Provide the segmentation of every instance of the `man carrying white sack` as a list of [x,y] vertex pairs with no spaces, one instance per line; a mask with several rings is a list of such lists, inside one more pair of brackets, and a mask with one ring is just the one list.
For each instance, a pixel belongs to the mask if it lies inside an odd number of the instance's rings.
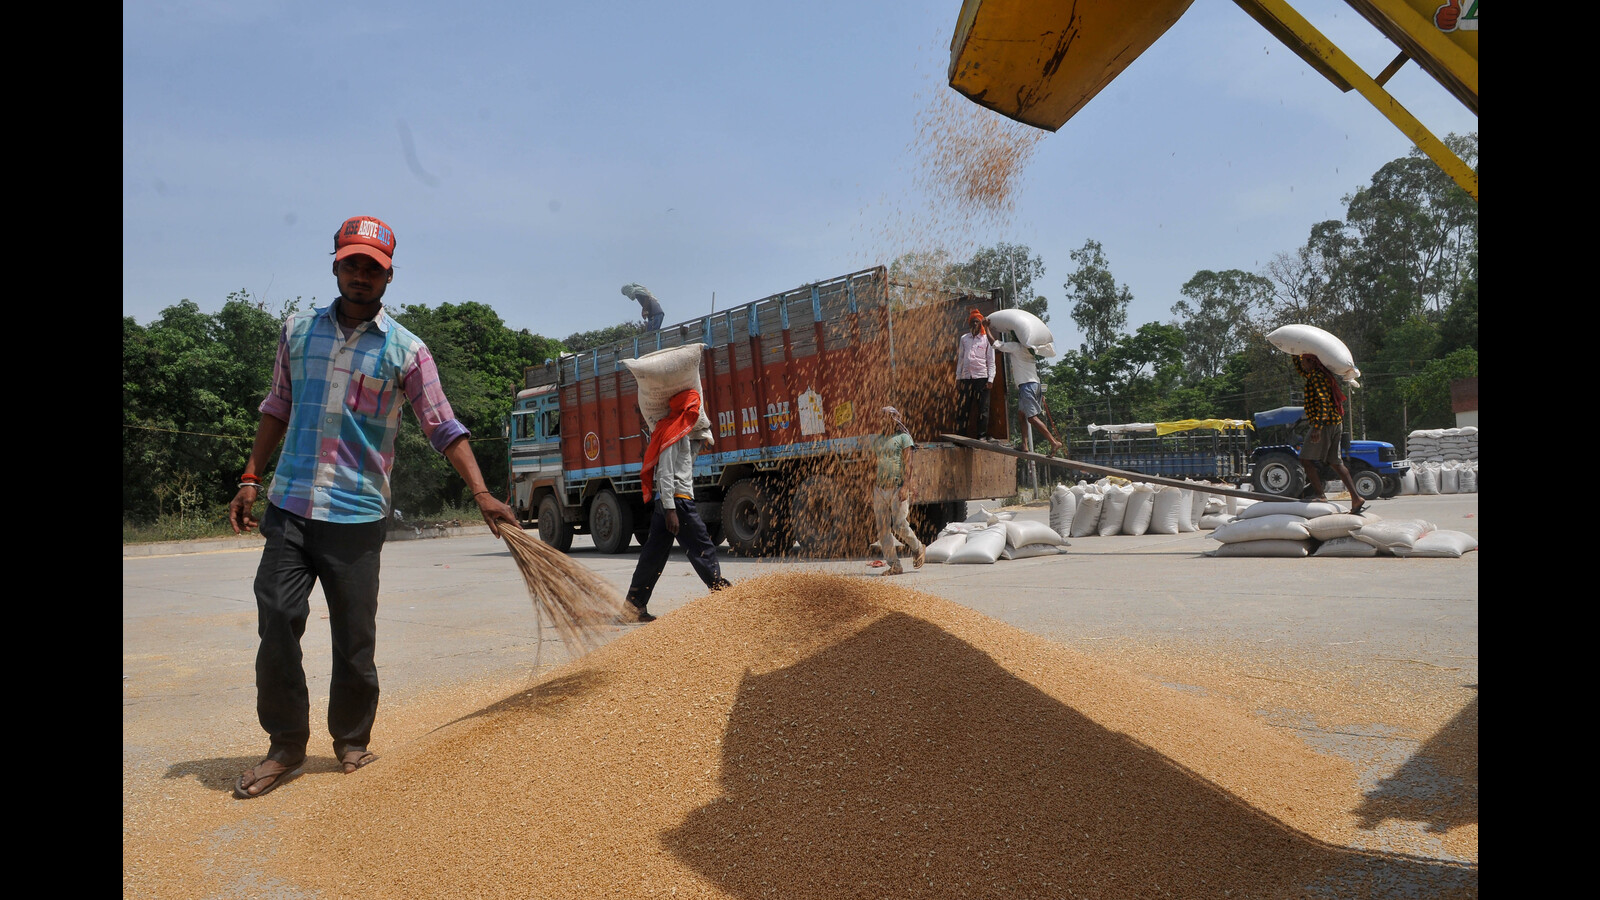
[[886,420],[887,432],[876,439],[877,473],[873,491],[873,511],[882,557],[888,568],[886,575],[904,574],[895,545],[896,538],[913,551],[913,566],[920,569],[924,564],[927,551],[908,524],[910,494],[906,483],[910,473],[910,460],[915,442],[895,406],[885,406],[881,411]]
[[700,443],[708,436],[695,431],[701,412],[700,392],[690,389],[671,396],[666,414],[652,425],[640,477],[644,502],[659,498],[652,505],[651,529],[639,556],[624,608],[624,621],[647,623],[656,618],[647,611],[647,604],[668,559],[674,540],[685,550],[692,568],[712,592],[732,585],[721,575],[717,553],[693,500],[693,477],[694,459]]
[[1300,457],[1314,500],[1326,500],[1323,483],[1316,463],[1325,463],[1338,475],[1352,495],[1351,513],[1359,515],[1364,511],[1365,503],[1354,490],[1354,481],[1343,460],[1341,453],[1341,423],[1346,398],[1339,386],[1337,377],[1312,353],[1292,356],[1296,370],[1304,379],[1304,414],[1312,429],[1301,449]]
[[1054,455],[1062,450],[1063,443],[1054,437],[1041,418],[1044,411],[1043,394],[1034,353],[1018,341],[1000,341],[994,345],[996,349],[1006,354],[1009,359],[1012,379],[1018,390],[1018,409],[1026,426],[1036,427],[1044,434],[1050,445],[1049,455]]

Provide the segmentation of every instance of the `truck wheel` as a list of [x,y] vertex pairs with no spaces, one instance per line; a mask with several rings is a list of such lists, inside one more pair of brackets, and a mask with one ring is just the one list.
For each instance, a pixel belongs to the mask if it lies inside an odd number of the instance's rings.
[[783,522],[785,518],[769,483],[747,478],[734,483],[726,492],[722,505],[722,523],[731,551],[740,556],[760,556],[788,549],[784,536],[788,531]]
[[599,552],[607,554],[619,553],[627,547],[633,533],[632,507],[620,500],[610,489],[604,489],[597,494],[591,504],[589,518],[589,531]]
[[538,524],[539,539],[562,553],[570,550],[573,538],[573,528],[561,516],[559,503],[553,494],[547,494],[539,503]]
[[1384,490],[1378,495],[1382,499],[1389,499],[1399,494],[1402,489],[1403,485],[1399,477],[1390,475],[1383,476]]
[[1252,480],[1255,491],[1274,496],[1295,498],[1300,496],[1306,485],[1305,473],[1300,459],[1293,454],[1278,452],[1266,454],[1257,461]]
[[1370,468],[1364,466],[1351,469],[1351,476],[1354,484],[1349,486],[1352,493],[1356,494],[1364,501],[1378,498],[1383,492],[1385,488],[1383,476]]

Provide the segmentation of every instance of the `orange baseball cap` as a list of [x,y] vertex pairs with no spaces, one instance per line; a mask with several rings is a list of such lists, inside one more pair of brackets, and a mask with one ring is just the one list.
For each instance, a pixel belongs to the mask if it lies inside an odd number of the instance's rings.
[[396,243],[394,232],[386,223],[374,217],[358,216],[346,220],[336,232],[334,259],[338,261],[355,254],[364,254],[376,259],[386,270],[393,267],[392,257]]

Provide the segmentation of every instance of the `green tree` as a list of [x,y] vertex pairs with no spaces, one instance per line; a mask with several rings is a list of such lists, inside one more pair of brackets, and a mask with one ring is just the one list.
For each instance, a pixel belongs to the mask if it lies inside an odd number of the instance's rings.
[[1407,405],[1410,429],[1453,427],[1455,422],[1449,384],[1455,380],[1478,376],[1478,352],[1470,348],[1461,348],[1442,358],[1428,362],[1419,373],[1402,381],[1401,393]]
[[1110,348],[1127,325],[1127,313],[1132,301],[1132,294],[1126,286],[1117,286],[1100,243],[1090,238],[1080,249],[1071,252],[1071,259],[1079,265],[1063,285],[1066,300],[1071,304],[1071,316],[1085,336],[1082,352],[1091,357],[1098,357]]
[[977,250],[969,261],[956,267],[955,278],[967,290],[993,292],[1004,308],[1022,308],[1048,323],[1048,305],[1046,299],[1034,293],[1033,282],[1043,276],[1044,264],[1041,257],[1024,245],[1002,242]]
[[1182,286],[1181,292],[1189,299],[1179,301],[1170,309],[1178,318],[1177,324],[1183,335],[1185,361],[1189,375],[1196,380],[1218,375],[1228,360],[1242,350],[1249,332],[1251,316],[1272,298],[1273,284],[1268,278],[1234,269],[1221,272],[1202,270]]
[[[564,351],[574,353],[596,348],[631,339],[644,332],[644,324],[638,321],[629,321],[604,328],[571,334],[560,342]],[[560,353],[552,353],[549,358],[556,358]]]

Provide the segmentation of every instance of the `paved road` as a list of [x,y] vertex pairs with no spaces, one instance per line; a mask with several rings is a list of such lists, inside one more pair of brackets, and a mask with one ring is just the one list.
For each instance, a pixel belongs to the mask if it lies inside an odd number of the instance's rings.
[[[1478,551],[1457,559],[1214,559],[1201,554],[1218,545],[1204,533],[1079,538],[1060,556],[998,562],[991,566],[928,565],[896,579],[1037,634],[1082,649],[1129,642],[1153,646],[1252,645],[1318,662],[1328,671],[1380,660],[1415,662],[1429,690],[1475,690],[1478,676]],[[248,757],[264,744],[254,720],[253,656],[256,638],[252,582],[260,545],[216,542],[212,551],[125,556],[123,581],[124,774],[166,768],[208,748]],[[504,545],[480,527],[446,539],[395,541],[384,550],[378,656],[386,705],[455,684],[530,673],[566,660],[560,644],[550,634],[541,642],[529,598]],[[1307,727],[1306,741],[1362,762],[1375,782],[1400,770],[1417,747],[1416,738],[1388,739],[1407,723],[1376,723],[1356,735]],[[1442,528],[1478,535],[1478,494],[1397,497],[1374,505],[1385,519],[1423,518]],[[724,574],[735,582],[765,572],[814,570],[880,577],[864,560],[807,561],[725,558]],[[650,609],[666,616],[705,592],[679,551],[667,568]],[[319,590],[304,643],[312,697],[326,697],[328,638]],[[601,555],[580,535],[571,554],[618,586],[627,585],[635,554]],[[1476,822],[1476,761],[1469,790],[1472,822]],[[1046,521],[1047,508],[1020,509],[1020,516]],[[1466,709],[1475,746],[1476,700]]]

